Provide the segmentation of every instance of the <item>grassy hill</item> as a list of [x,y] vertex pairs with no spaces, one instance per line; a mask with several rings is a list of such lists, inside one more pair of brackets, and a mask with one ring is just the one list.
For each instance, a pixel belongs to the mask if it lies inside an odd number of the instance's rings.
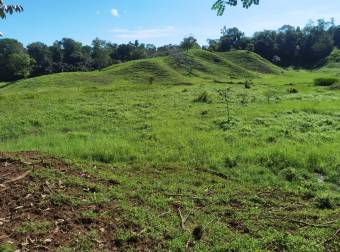
[[279,67],[276,66],[267,60],[263,58],[257,54],[249,51],[245,51],[239,50],[241,51],[234,51],[219,53],[221,57],[222,57],[243,68],[249,71],[266,74],[278,74],[282,73],[283,70]]
[[[284,71],[254,54],[245,52],[216,53],[194,50],[182,55],[129,62],[91,73],[62,73],[0,85],[0,150],[7,153],[0,153],[0,183],[7,188],[0,200],[0,218],[11,218],[0,231],[0,236],[7,237],[0,249],[25,246],[28,250],[43,248],[65,251],[131,250],[176,251],[190,250],[197,251],[337,251],[339,246],[338,231],[340,223],[340,153],[340,94],[338,90],[315,86],[313,80],[320,77],[337,77],[339,72],[337,68],[326,71]],[[17,176],[28,171],[32,172],[25,179],[12,182],[14,186],[6,187],[13,165]],[[229,106],[220,99],[218,91],[230,88]],[[27,237],[34,241],[23,246]],[[246,81],[251,84],[250,89],[244,87]]]
[[339,68],[340,66],[340,50],[338,49],[334,49],[330,56],[326,59],[326,63],[325,67],[328,68]]

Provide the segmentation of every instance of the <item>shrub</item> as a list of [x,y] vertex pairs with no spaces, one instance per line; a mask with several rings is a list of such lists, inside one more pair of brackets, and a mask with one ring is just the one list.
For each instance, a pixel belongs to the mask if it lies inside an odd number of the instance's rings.
[[153,84],[153,83],[155,79],[154,77],[150,77],[149,80],[149,84]]
[[249,103],[250,97],[248,93],[246,92],[244,92],[240,94],[237,96],[241,99],[240,100],[241,105],[247,105]]
[[290,94],[294,94],[300,92],[295,88],[288,88],[287,92]]
[[227,168],[233,168],[237,166],[237,161],[232,158],[228,156],[224,159],[224,167]]
[[320,209],[333,209],[334,207],[334,205],[332,201],[329,197],[321,197],[317,199],[317,207]]
[[299,177],[296,169],[294,168],[288,167],[290,168],[286,168],[280,171],[279,174],[286,180],[290,182],[297,180],[298,180]]
[[245,83],[245,89],[251,89],[251,83],[247,81]]
[[330,86],[338,82],[339,80],[336,78],[318,78],[314,80],[314,84],[317,86]]
[[208,93],[205,91],[201,93],[194,101],[194,102],[207,103],[212,103],[212,100]]

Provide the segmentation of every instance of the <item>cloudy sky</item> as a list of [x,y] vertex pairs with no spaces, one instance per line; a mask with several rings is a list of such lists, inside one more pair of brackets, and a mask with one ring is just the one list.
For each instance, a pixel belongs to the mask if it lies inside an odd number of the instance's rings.
[[276,29],[285,24],[289,24],[302,27],[310,19],[315,20],[321,18],[329,19],[333,17],[340,25],[340,0],[260,0],[260,6],[255,6],[248,10],[240,8],[229,8],[223,17],[218,17],[211,9],[214,0],[57,0],[6,0],[7,3],[15,3],[22,4],[25,9],[24,13],[11,16],[4,20],[0,20],[0,30],[7,37],[18,39],[25,44],[37,41],[41,41],[50,44],[54,41],[66,37],[70,37],[87,44],[91,43],[92,39],[96,37],[117,43],[139,40],[145,43],[152,43],[158,45],[173,43],[179,43],[184,36],[193,35],[198,39],[201,44],[206,44],[206,40],[210,38],[218,38],[222,26],[232,27],[237,26],[248,35],[252,35],[256,31],[267,29]]

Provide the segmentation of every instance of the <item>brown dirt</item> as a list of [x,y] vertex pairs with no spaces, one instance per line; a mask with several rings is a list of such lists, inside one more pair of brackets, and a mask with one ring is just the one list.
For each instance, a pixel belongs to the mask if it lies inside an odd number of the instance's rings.
[[[110,211],[120,213],[114,203],[102,205],[89,205],[75,206],[67,203],[57,204],[51,200],[51,194],[61,194],[74,197],[80,197],[81,193],[84,193],[84,188],[69,188],[62,184],[51,184],[47,181],[31,174],[37,171],[49,167],[58,174],[63,174],[73,176],[80,176],[92,182],[95,179],[85,175],[62,160],[34,152],[23,152],[19,153],[0,153],[0,244],[7,243],[11,243],[23,251],[54,251],[58,248],[63,247],[70,247],[74,248],[78,251],[82,251],[82,237],[89,237],[84,240],[90,240],[92,249],[96,251],[100,250],[119,251],[124,249],[124,244],[114,238],[117,229],[117,225],[121,225],[116,220],[121,218],[110,215],[110,217],[88,218],[81,217],[80,213],[87,210],[98,212]],[[141,252],[151,245],[143,241],[136,239],[128,244]],[[22,231],[22,227],[30,223],[42,223],[45,223],[45,229],[38,227],[37,230]],[[89,236],[90,231],[96,230],[97,236]],[[125,221],[124,225],[129,225]]]

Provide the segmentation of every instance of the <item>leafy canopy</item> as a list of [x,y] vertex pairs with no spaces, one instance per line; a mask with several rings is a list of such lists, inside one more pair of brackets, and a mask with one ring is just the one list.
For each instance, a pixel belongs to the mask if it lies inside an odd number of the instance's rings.
[[242,4],[244,8],[248,8],[254,4],[254,5],[258,5],[260,0],[217,0],[213,6],[212,9],[218,12],[216,14],[220,16],[224,14],[225,10],[227,5],[233,6],[237,6],[239,2],[242,2]]
[[4,1],[5,0],[0,0],[0,17],[1,19],[5,19],[8,13],[9,15],[13,14],[15,12],[22,12],[24,10],[22,6],[20,5],[12,4],[6,5]]

